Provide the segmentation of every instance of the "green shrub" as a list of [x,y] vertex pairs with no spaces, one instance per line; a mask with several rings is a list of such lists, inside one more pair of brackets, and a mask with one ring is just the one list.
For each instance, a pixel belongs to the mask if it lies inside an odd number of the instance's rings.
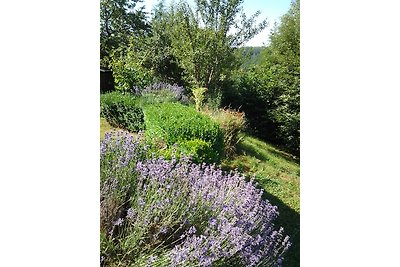
[[128,94],[124,94],[116,92],[104,94],[100,96],[101,116],[104,117],[111,126],[116,127],[122,128],[134,132],[136,132],[144,129],[144,114],[142,109],[139,105],[138,100],[132,96]]
[[193,162],[198,163],[204,162],[207,163],[219,162],[220,159],[218,154],[212,147],[210,143],[200,139],[194,139],[192,140],[184,141],[178,144],[178,148],[179,146],[180,150],[177,150],[184,154],[190,156]]
[[175,143],[185,152],[195,154],[194,158],[203,159],[209,162],[219,162],[223,156],[224,147],[223,134],[222,130],[217,123],[211,120],[208,116],[196,112],[193,108],[176,103],[162,103],[155,105],[151,105],[145,106],[145,114],[146,136],[153,140],[163,141],[170,149]]
[[210,143],[200,139],[194,139],[190,140],[182,141],[173,146],[165,147],[160,148],[159,146],[153,144],[153,148],[152,152],[154,152],[156,156],[161,156],[166,159],[170,160],[173,158],[180,159],[182,155],[189,156],[194,163],[207,163],[211,164],[212,163],[219,162],[220,160],[218,153],[217,154]]
[[216,121],[221,127],[223,131],[224,135],[224,148],[225,156],[231,157],[235,154],[236,150],[236,146],[241,140],[240,135],[245,128],[246,124],[245,116],[243,112],[238,112],[233,110],[227,109],[220,109],[207,114]]
[[222,93],[219,91],[221,90],[216,90],[213,92],[209,92],[211,93],[207,94],[206,101],[205,105],[206,109],[214,110],[218,110],[221,106],[222,100]]
[[191,139],[193,140],[189,140],[178,143],[179,150],[177,151],[180,151],[184,154],[190,156],[193,162],[199,163],[203,162],[208,163],[218,162],[219,160],[218,154],[216,152],[212,147],[211,143],[200,139]]
[[124,92],[128,92],[135,86],[144,87],[154,82],[153,73],[152,71],[147,69],[143,66],[141,61],[137,52],[132,49],[128,51],[126,55],[120,55],[116,53],[112,55],[112,60],[110,64],[112,69],[115,83],[116,90]]

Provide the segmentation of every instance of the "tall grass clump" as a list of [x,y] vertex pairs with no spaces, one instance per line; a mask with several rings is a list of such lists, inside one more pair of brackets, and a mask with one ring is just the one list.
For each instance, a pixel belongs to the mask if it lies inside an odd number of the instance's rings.
[[244,113],[229,109],[218,109],[213,111],[209,110],[205,110],[204,113],[208,114],[210,117],[220,125],[223,131],[224,141],[224,153],[226,157],[230,158],[234,156],[236,152],[237,145],[242,139],[241,133],[242,134],[246,127],[246,121]]
[[284,254],[290,246],[289,237],[284,235],[282,228],[276,230],[273,222],[278,216],[277,208],[261,198],[263,192],[255,187],[252,181],[246,181],[245,177],[236,172],[224,173],[213,165],[195,164],[186,158],[168,160],[152,157],[140,140],[140,135],[136,139],[126,132],[107,134],[100,147],[101,183],[100,187],[101,195],[101,265],[106,266],[262,266],[281,266]]
[[113,93],[102,94],[100,97],[100,112],[102,117],[106,119],[108,123],[112,126],[122,128],[134,132],[136,132],[144,129],[144,114],[142,109],[137,98],[130,94],[126,94],[118,92],[111,92]]

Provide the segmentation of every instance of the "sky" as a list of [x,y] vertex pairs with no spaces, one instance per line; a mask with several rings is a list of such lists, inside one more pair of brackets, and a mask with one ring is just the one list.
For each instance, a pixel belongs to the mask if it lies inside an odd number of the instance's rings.
[[[261,32],[250,40],[244,45],[249,46],[260,46],[264,45],[268,43],[268,37],[271,30],[275,22],[279,22],[279,18],[283,15],[288,11],[290,6],[291,0],[244,0],[243,7],[244,11],[247,16],[254,14],[258,10],[262,11],[258,19],[259,22],[266,18],[268,22],[268,26]],[[144,5],[147,12],[151,12],[152,9],[155,4],[158,3],[158,0],[144,0],[142,5]],[[191,0],[187,0],[189,4],[193,5],[195,1]],[[166,5],[170,4],[173,0],[166,0]]]

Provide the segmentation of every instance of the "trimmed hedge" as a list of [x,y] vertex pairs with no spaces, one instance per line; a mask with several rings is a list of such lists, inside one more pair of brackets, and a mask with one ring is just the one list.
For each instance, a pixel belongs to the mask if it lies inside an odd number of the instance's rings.
[[144,121],[144,114],[142,109],[139,104],[139,102],[136,98],[129,94],[124,94],[117,92],[111,92],[113,93],[102,94],[100,97],[100,108],[101,116],[104,117],[111,126],[116,127],[122,128],[132,132],[136,132],[144,129],[145,126]]
[[192,162],[197,163],[216,163],[221,161],[220,155],[213,149],[210,143],[200,139],[194,139],[190,140],[182,141],[173,146],[166,146],[162,147],[162,142],[160,148],[159,144],[150,143],[151,151],[153,153],[157,156],[161,156],[165,159],[170,160],[174,158],[176,159],[180,159],[182,155],[190,156]]
[[223,132],[219,125],[207,116],[197,112],[191,107],[185,106],[178,103],[162,103],[155,105],[149,105],[145,107],[145,114],[146,136],[154,140],[161,140],[166,143],[169,147],[176,144],[186,152],[194,156],[195,160],[204,161],[209,163],[214,162],[220,162],[223,156],[224,148]]

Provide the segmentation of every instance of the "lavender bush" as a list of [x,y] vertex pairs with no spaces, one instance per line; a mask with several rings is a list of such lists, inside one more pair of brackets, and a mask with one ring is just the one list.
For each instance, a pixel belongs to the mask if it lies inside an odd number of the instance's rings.
[[147,102],[154,103],[179,101],[183,103],[188,103],[188,98],[184,94],[184,87],[173,84],[173,85],[166,83],[162,82],[158,82],[150,85],[142,89],[138,87],[133,87],[132,91],[135,95],[140,96]]
[[194,164],[187,158],[167,160],[160,158],[153,158],[146,145],[141,142],[141,135],[135,138],[124,131],[112,134],[108,134],[101,144],[101,265],[149,266],[280,266],[283,255],[290,246],[289,238],[283,234],[283,229],[275,230],[273,222],[278,215],[277,208],[261,198],[262,192],[254,186],[254,181],[246,181],[245,177],[236,172],[224,173],[213,165]]

